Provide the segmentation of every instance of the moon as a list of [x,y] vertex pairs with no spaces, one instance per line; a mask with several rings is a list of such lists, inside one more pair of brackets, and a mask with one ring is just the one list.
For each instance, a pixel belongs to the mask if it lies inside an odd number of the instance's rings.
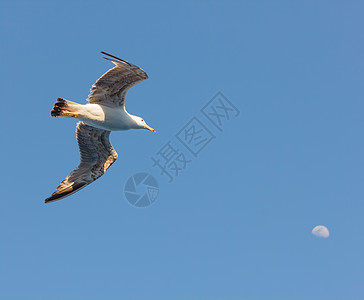
[[328,228],[325,226],[323,225],[319,225],[317,226],[312,229],[312,234],[318,237],[323,238],[328,238],[330,234]]

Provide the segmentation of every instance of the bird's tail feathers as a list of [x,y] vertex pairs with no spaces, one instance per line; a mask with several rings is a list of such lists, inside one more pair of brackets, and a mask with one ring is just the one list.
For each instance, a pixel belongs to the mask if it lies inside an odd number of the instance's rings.
[[51,116],[56,117],[78,117],[79,112],[82,105],[62,98],[58,98],[56,103],[51,111]]

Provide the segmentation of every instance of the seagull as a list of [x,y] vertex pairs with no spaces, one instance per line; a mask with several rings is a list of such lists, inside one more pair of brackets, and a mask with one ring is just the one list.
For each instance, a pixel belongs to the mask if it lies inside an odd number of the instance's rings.
[[144,70],[124,60],[105,52],[100,52],[106,56],[104,58],[112,62],[115,66],[102,75],[91,88],[87,104],[79,104],[62,98],[58,98],[51,112],[51,116],[56,117],[60,117],[75,118],[79,120],[76,126],[76,136],[79,148],[80,156],[80,164],[71,174],[64,179],[51,196],[45,200],[45,203],[56,201],[71,195],[96,180],[103,175],[110,166],[114,163],[118,156],[115,150],[109,140],[110,131],[122,131],[132,129],[145,129],[155,132],[142,118],[128,113],[125,107],[125,95],[130,88],[140,82],[149,78]]

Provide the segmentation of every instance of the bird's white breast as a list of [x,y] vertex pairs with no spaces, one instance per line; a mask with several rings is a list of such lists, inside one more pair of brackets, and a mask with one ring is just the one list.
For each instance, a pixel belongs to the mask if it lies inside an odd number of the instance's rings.
[[131,128],[133,121],[130,115],[126,111],[124,107],[110,107],[102,105],[96,104],[87,104],[83,106],[82,111],[79,116],[79,119],[83,121],[88,125],[98,128],[106,130],[114,131],[127,130]]

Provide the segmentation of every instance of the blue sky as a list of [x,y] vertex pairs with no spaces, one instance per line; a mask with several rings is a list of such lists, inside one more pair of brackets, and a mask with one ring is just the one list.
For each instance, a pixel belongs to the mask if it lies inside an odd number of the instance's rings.
[[[363,146],[363,49],[363,1],[288,1],[192,2],[171,3],[161,2],[3,1],[0,13],[1,94],[2,166],[0,197],[1,248],[0,299],[160,299],[253,299],[292,300],[363,299],[364,295]],[[44,200],[79,162],[75,137],[75,120],[50,118],[49,112],[58,96],[84,104],[91,84],[112,65],[101,57],[100,51],[110,52],[143,68],[150,78],[127,92],[127,110],[142,117],[158,132],[136,131],[111,133],[111,141],[120,157],[102,178],[71,197],[45,205]],[[171,183],[152,164],[151,158],[169,141],[183,151],[175,136],[195,116],[216,136]],[[153,205],[143,209],[133,207],[126,201],[123,191],[127,178],[138,172],[149,172],[159,183],[159,196]],[[224,123],[223,132],[218,131],[199,110],[220,90],[240,111],[239,116]],[[327,225],[331,234],[328,239],[317,238],[310,233],[315,225]]]

